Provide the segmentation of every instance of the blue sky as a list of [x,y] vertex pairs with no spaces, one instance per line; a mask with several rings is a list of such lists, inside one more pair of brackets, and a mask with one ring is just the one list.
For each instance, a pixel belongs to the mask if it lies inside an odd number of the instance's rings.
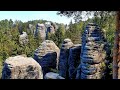
[[55,14],[58,12],[56,11],[0,11],[0,20],[8,19],[12,19],[13,21],[17,20],[21,20],[21,21],[25,22],[29,20],[37,20],[41,19],[55,22],[60,23],[69,24],[69,23],[71,20],[72,19],[73,22],[73,19],[71,18],[68,18],[64,16],[60,17],[62,16]]

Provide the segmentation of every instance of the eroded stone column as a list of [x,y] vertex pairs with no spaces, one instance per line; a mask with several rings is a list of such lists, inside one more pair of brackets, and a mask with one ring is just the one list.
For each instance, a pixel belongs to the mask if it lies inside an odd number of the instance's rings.
[[105,59],[106,61],[106,53],[105,49],[106,41],[105,43],[103,34],[102,30],[98,27],[99,26],[93,23],[89,23],[86,28],[82,37],[82,42],[81,53],[80,58],[81,56],[81,64],[79,66],[77,75],[77,79],[100,79],[104,78],[105,74],[104,72],[106,68]]

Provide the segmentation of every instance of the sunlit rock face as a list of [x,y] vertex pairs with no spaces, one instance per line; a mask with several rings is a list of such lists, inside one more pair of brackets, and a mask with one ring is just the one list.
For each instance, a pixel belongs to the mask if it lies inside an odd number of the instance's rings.
[[34,36],[35,32],[35,26],[31,24],[29,24],[27,30],[28,35],[29,34],[33,34]]
[[28,40],[29,42],[28,37],[28,36],[26,32],[24,32],[20,35],[19,36],[19,42],[21,45],[25,45],[28,44]]
[[44,24],[42,24],[38,23],[36,26],[35,36],[39,36],[42,40],[43,42],[46,38],[46,28]]
[[106,61],[106,56],[107,56],[105,47],[106,43],[104,39],[103,33],[101,29],[94,23],[90,23],[86,26],[86,30],[85,28],[82,38],[82,42],[81,53],[80,57],[81,59],[81,63],[78,68],[77,73],[77,74],[76,78],[79,79],[101,79],[105,77]]
[[58,67],[58,63],[60,50],[59,49],[53,41],[49,40],[44,40],[46,41],[42,42],[40,46],[35,50],[34,54],[34,58],[41,66],[43,70],[43,75],[44,75],[48,72],[50,72],[50,68],[55,69],[59,68]]
[[47,29],[47,33],[49,33],[54,34],[55,32],[58,28],[56,24],[57,23],[50,22],[46,22],[45,25]]
[[43,75],[41,65],[40,67],[39,63],[36,62],[33,58],[27,57],[26,57],[19,55],[20,56],[10,57],[7,59],[6,60],[4,63],[4,66],[2,72],[2,79],[43,79]]
[[62,44],[62,46],[60,50],[60,55],[58,68],[59,72],[59,75],[65,78],[68,78],[69,77],[68,68],[69,68],[68,65],[69,51],[69,50],[73,45],[72,41],[71,40],[67,38],[66,40],[65,38]]
[[56,23],[51,22],[47,22],[45,23],[46,29],[46,40],[48,37],[48,33],[53,34],[55,33],[58,28],[58,25],[57,27]]

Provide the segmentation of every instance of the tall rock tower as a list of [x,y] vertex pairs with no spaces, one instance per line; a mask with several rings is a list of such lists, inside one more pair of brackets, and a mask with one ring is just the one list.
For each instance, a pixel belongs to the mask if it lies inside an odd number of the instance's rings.
[[106,57],[106,53],[105,46],[106,44],[102,30],[94,23],[89,23],[86,27],[86,28],[83,34],[82,39],[81,56],[80,54],[81,59],[81,63],[78,69],[77,74],[77,78],[82,79],[100,79],[104,78],[105,74],[106,64],[105,65]]
[[40,36],[43,42],[45,40],[46,36],[46,29],[44,24],[42,24],[38,23],[36,26],[35,36]]
[[68,65],[69,53],[70,48],[74,45],[73,44],[71,40],[72,39],[67,38],[65,39],[64,40],[62,44],[62,46],[60,50],[60,54],[58,67],[59,73],[59,75],[67,79],[68,79],[69,73],[68,68],[70,67]]

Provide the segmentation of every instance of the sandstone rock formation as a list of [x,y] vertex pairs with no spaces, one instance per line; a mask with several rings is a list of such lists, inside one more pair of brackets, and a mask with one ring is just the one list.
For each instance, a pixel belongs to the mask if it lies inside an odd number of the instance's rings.
[[46,41],[42,42],[40,46],[36,49],[34,54],[34,58],[41,66],[43,70],[43,73],[44,75],[51,70],[49,70],[50,68],[57,69],[58,65],[59,54],[60,52],[59,48],[57,47],[53,41],[49,40],[44,40]]
[[78,71],[77,76],[77,80],[78,78],[81,79],[100,79],[104,78],[105,74],[105,72],[104,72],[106,68],[105,62],[106,60],[106,50],[104,49],[106,42],[104,42],[103,32],[101,30],[97,25],[93,23],[89,23],[86,28],[82,37],[82,42],[81,53],[80,58],[81,56],[81,65],[80,63],[77,73]]
[[54,34],[58,28],[58,25],[57,27],[56,23],[51,22],[47,22],[45,23],[46,29],[46,39],[48,39],[48,34],[51,33],[49,34]]
[[48,30],[48,32],[52,33],[53,35],[55,32],[55,28],[52,24]]
[[6,60],[4,63],[4,66],[2,72],[2,79],[43,79],[43,75],[41,66],[32,58],[25,57],[18,55],[20,56],[10,57],[7,59]]
[[66,40],[65,38],[62,44],[62,46],[60,52],[59,65],[58,69],[59,71],[59,75],[65,78],[68,78],[68,74],[69,76],[68,71],[68,62],[69,54],[69,50],[73,45],[72,41],[71,40],[67,38]]
[[69,79],[75,79],[76,77],[77,70],[76,70],[78,66],[80,63],[80,58],[81,48],[81,44],[76,44],[72,46],[69,51],[69,57],[68,61],[69,71]]
[[55,24],[57,23],[52,22],[51,24],[54,28],[55,32],[58,28],[59,27]]
[[52,26],[51,25],[51,22],[45,22],[45,26],[48,27]]
[[47,74],[46,72],[45,79],[66,79],[60,76],[59,75],[58,73],[48,72]]
[[54,34],[57,29],[57,25],[55,23],[51,22],[47,22],[45,23],[47,30],[47,34],[50,33]]
[[46,29],[44,24],[42,24],[38,23],[36,26],[35,36],[40,36],[43,41],[46,39]]
[[35,33],[35,27],[31,24],[28,25],[27,33],[29,34],[30,33],[34,35]]
[[21,45],[25,45],[28,44],[28,40],[29,42],[28,37],[28,36],[26,32],[23,32],[23,34],[19,35],[19,42]]

